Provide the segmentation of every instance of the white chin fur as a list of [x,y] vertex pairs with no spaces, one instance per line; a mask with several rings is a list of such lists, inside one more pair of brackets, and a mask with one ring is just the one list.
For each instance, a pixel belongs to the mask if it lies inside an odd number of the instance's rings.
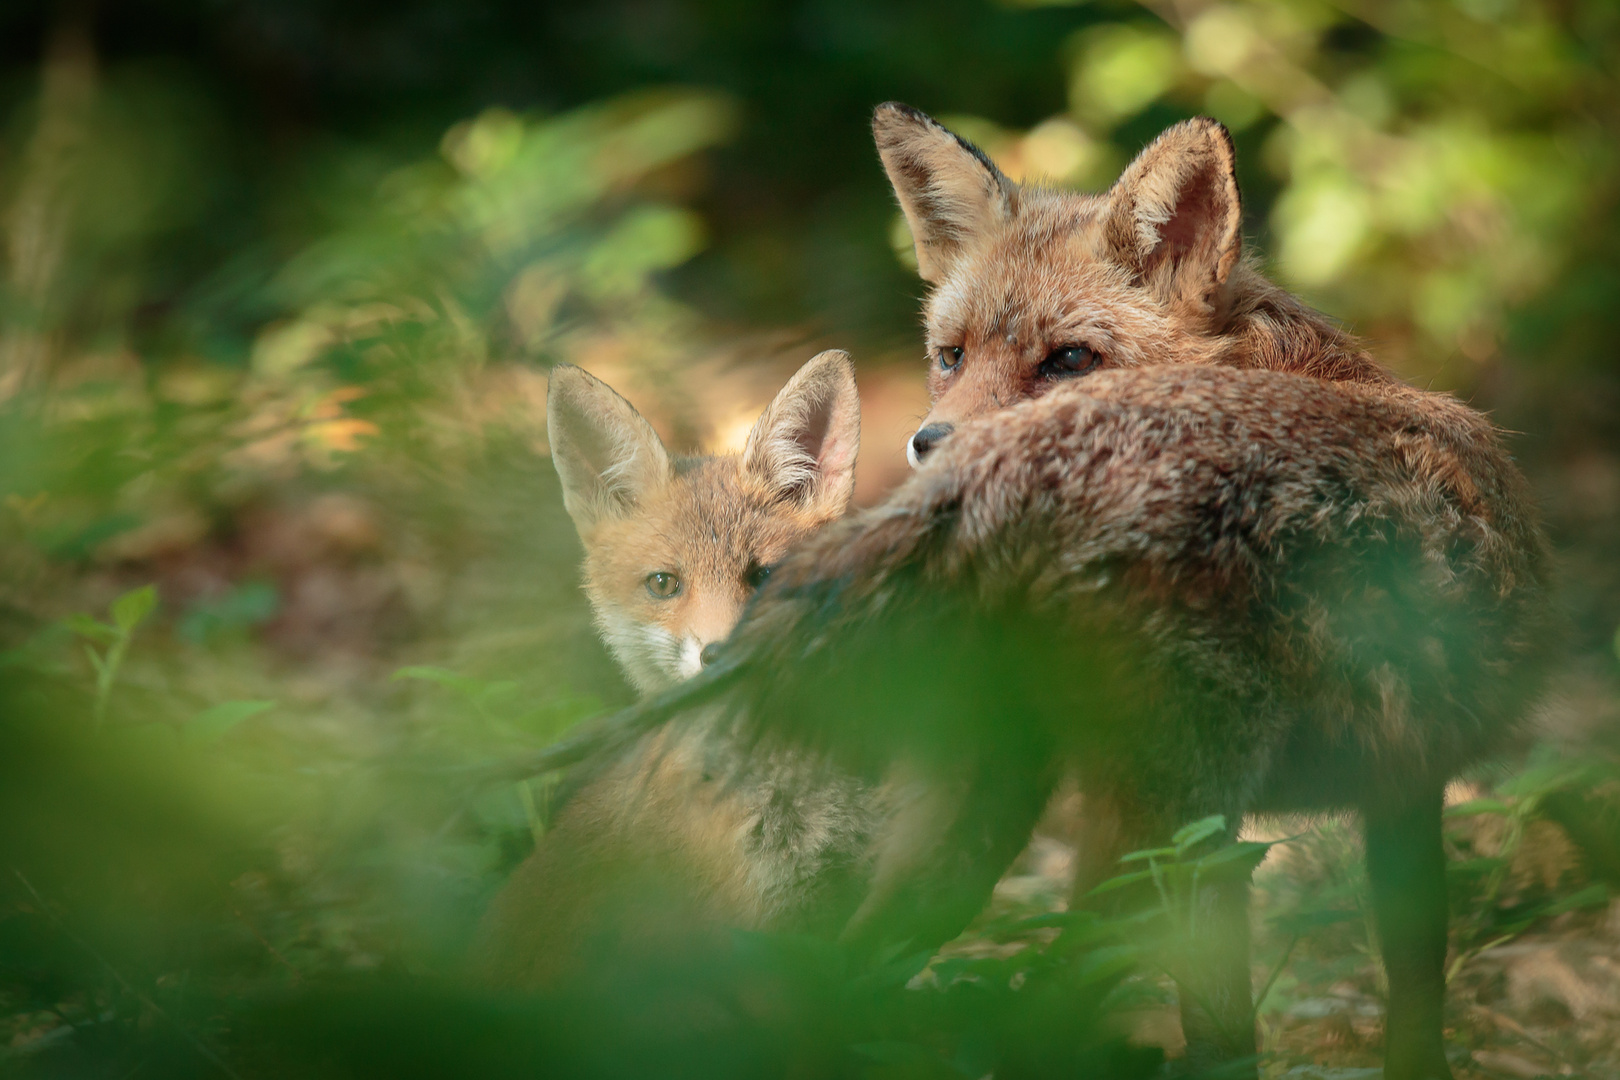
[[701,656],[703,645],[694,638],[688,637],[681,642],[677,668],[678,678],[683,679],[691,678],[701,672],[703,666]]
[[657,626],[641,623],[618,612],[598,610],[598,624],[611,651],[618,660],[637,689],[644,694],[652,694],[668,688],[688,676],[684,673],[687,643]]

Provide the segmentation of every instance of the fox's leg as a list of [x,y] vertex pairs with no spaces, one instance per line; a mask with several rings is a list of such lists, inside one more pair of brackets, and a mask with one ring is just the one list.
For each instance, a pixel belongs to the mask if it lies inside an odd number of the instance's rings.
[[1367,868],[1388,983],[1385,1041],[1385,1077],[1389,1080],[1450,1080],[1442,1039],[1448,921],[1444,855],[1441,833],[1442,788],[1433,788],[1417,799],[1392,808],[1364,807]]
[[872,872],[867,894],[840,934],[842,943],[866,955],[902,940],[914,947],[934,948],[955,936],[985,906],[998,879],[1025,845],[1055,785],[1051,771],[987,767],[951,783],[906,762],[893,767],[884,784],[891,807],[872,842]]
[[[1174,959],[1175,975],[1182,980],[1179,992],[1187,1065],[1194,1074],[1256,1055],[1249,962],[1248,879],[1242,878],[1203,885],[1191,913],[1192,937]],[[1103,790],[1087,789],[1083,797],[1076,876],[1070,902],[1072,911],[1152,902],[1151,891],[1124,889],[1096,899],[1087,895],[1098,885],[1123,871],[1117,860],[1132,849],[1147,846],[1168,831],[1133,829],[1119,798]],[[1223,1077],[1243,1075],[1223,1068]]]
[[1080,814],[1076,840],[1075,873],[1070,896],[1070,910],[1081,910],[1097,907],[1097,900],[1089,897],[1090,892],[1105,881],[1122,872],[1117,861],[1131,850],[1123,831],[1123,823],[1117,803],[1107,792],[1099,790],[1084,790],[1081,795]]
[[1249,1062],[1240,1073],[1229,1067],[1221,1069],[1223,1077],[1254,1076],[1256,1048],[1250,968],[1249,879],[1245,876],[1203,885],[1194,901],[1192,937],[1179,991],[1181,1017],[1186,1046],[1186,1065],[1193,1074],[1240,1061]]

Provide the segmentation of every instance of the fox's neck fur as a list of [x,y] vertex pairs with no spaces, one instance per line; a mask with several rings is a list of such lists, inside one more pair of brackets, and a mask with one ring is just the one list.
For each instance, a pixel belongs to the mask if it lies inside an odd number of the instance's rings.
[[1324,315],[1266,278],[1249,258],[1239,264],[1229,282],[1229,304],[1225,330],[1215,338],[1223,345],[1218,362],[1233,367],[1288,372],[1327,380],[1375,385],[1396,383],[1395,377],[1367,351],[1361,342]]

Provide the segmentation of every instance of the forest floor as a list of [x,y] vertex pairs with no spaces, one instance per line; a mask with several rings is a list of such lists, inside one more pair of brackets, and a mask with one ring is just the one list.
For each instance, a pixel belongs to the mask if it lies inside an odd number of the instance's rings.
[[[1449,1056],[1458,1080],[1532,1080],[1541,1076],[1620,1077],[1620,898],[1582,909],[1565,911],[1460,958],[1452,950],[1445,1033]],[[1278,844],[1256,872],[1254,893],[1255,987],[1270,987],[1259,1007],[1258,1026],[1266,1080],[1374,1080],[1381,1075],[1384,1006],[1380,968],[1362,925],[1350,933],[1323,933],[1294,943],[1277,925],[1278,908],[1298,904],[1300,891],[1335,887],[1323,881],[1322,846],[1307,835],[1302,851]],[[993,904],[980,923],[1065,909],[1075,858],[1058,816],[1050,814],[1041,834],[997,887]],[[1161,1003],[1129,1014],[1133,1040],[1162,1047],[1172,1060],[1184,1049],[1171,979],[1149,974],[1140,977],[1159,984]],[[1515,860],[1514,873],[1561,877],[1574,869],[1570,844],[1542,821]],[[946,949],[946,955],[987,956],[1010,947],[971,930]],[[1355,854],[1343,823],[1334,823],[1335,843]],[[1354,874],[1341,860],[1335,872]],[[1319,823],[1290,822],[1306,830]],[[1266,839],[1286,835],[1273,827]]]

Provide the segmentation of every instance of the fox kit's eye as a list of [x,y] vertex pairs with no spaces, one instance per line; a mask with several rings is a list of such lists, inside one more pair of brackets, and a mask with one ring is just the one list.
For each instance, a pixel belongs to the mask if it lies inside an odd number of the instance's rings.
[[940,368],[945,371],[954,370],[961,362],[964,350],[962,346],[950,346],[948,347],[940,347],[936,350]]
[[679,594],[682,588],[682,581],[677,575],[667,572],[654,572],[646,577],[644,584],[650,595],[659,600],[672,598]]
[[1097,366],[1099,357],[1087,346],[1062,346],[1051,351],[1039,366],[1038,371],[1042,377],[1054,380],[1065,379],[1087,374]]
[[772,571],[772,567],[754,563],[749,566],[744,575],[744,582],[751,590],[758,590],[768,579]]

